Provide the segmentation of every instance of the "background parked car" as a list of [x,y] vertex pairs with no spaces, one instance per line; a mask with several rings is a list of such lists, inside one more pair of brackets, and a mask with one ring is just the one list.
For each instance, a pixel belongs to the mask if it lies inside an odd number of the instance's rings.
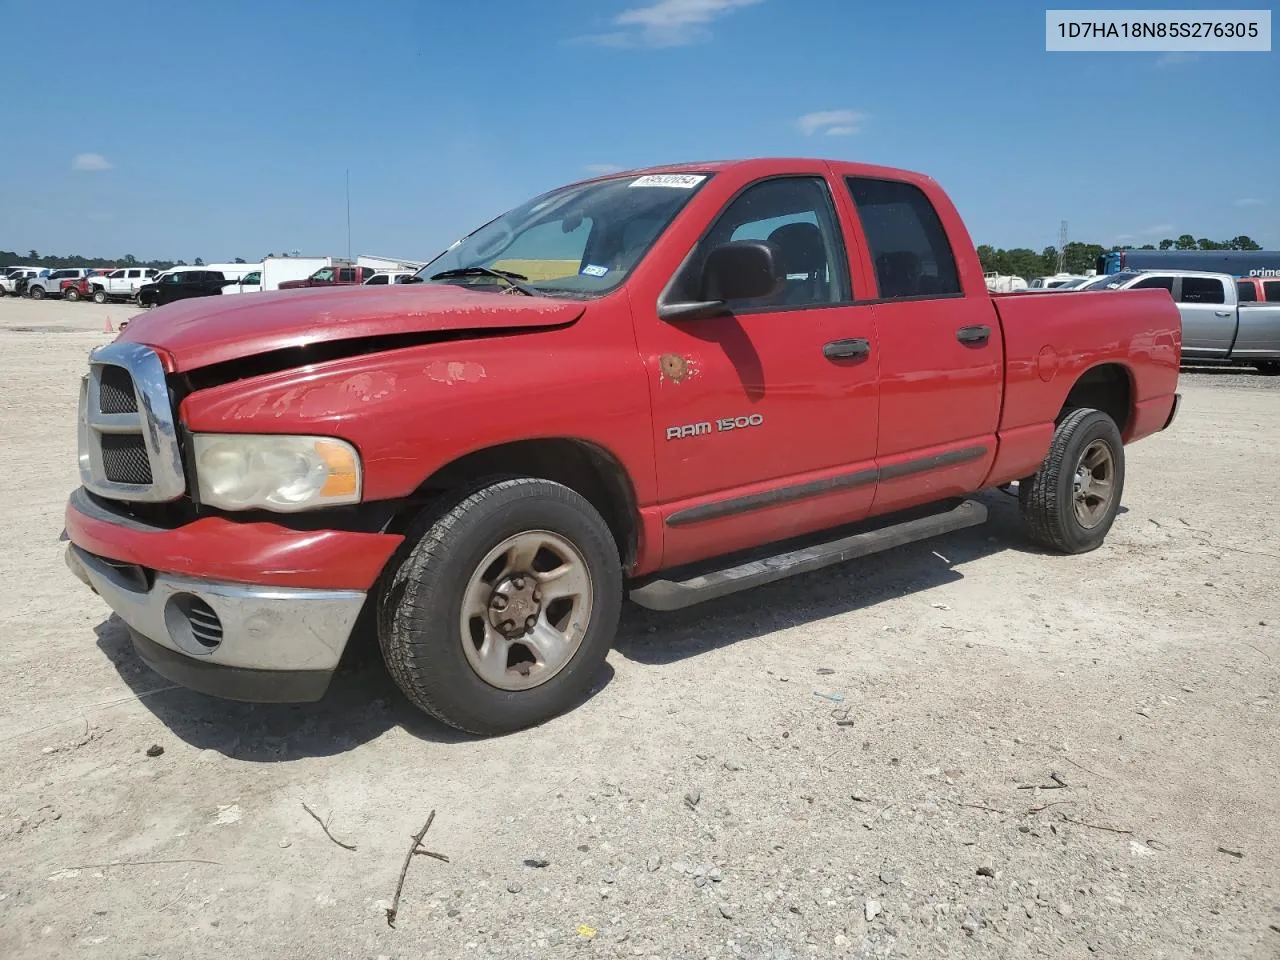
[[414,275],[411,271],[381,271],[376,273],[368,279],[364,281],[364,285],[382,285],[403,283],[408,278]]
[[93,271],[89,268],[63,268],[50,271],[41,271],[41,275],[30,279],[27,284],[26,295],[34,299],[39,300],[49,296],[60,296],[62,292],[61,281],[69,279],[76,280],[89,276]]
[[276,289],[286,289],[321,286],[361,284],[378,272],[371,267],[346,264],[323,267],[304,279],[281,282]]
[[128,267],[115,270],[88,280],[88,293],[96,303],[102,304],[114,300],[132,299],[136,297],[140,288],[154,279],[160,272],[153,268]]
[[199,267],[179,267],[159,274],[154,281],[141,286],[138,291],[138,303],[143,306],[157,306],[184,299],[216,295],[221,295],[227,280],[221,272]]
[[29,280],[40,275],[41,268],[35,267],[18,266],[9,268],[5,274],[0,277],[0,296],[7,295],[20,296],[24,291]]

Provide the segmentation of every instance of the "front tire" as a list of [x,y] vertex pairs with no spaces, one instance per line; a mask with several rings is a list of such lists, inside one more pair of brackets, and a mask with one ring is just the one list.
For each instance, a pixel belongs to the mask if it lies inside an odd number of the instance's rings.
[[565,486],[538,478],[500,480],[474,491],[432,519],[383,588],[379,598],[379,640],[390,674],[415,705],[455,728],[478,735],[501,735],[541,723],[569,710],[584,697],[612,645],[621,606],[622,580],[618,549],[606,522],[588,501]]
[[1124,479],[1124,447],[1118,428],[1108,415],[1095,409],[1081,408],[1072,411],[1058,424],[1048,453],[1036,474],[1019,482],[1020,513],[1031,538],[1040,545],[1065,553],[1074,554],[1090,551],[1101,545],[1111,527],[1121,502]]
[[28,292],[31,299],[39,301],[45,298],[45,292],[43,288],[44,287],[37,286],[33,287],[29,287]]
[[1254,363],[1256,368],[1260,374],[1268,376],[1280,375],[1280,360],[1265,360]]
[[99,305],[108,303],[108,298],[105,289],[101,288],[95,288],[92,297],[94,303]]

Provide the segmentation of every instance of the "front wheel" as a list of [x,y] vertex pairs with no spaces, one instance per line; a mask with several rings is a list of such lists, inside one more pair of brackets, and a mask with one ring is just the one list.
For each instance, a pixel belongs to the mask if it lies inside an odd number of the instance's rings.
[[1037,472],[1019,483],[1020,513],[1032,539],[1043,546],[1071,554],[1087,552],[1101,545],[1110,529],[1120,505],[1124,480],[1124,447],[1118,428],[1108,415],[1095,409],[1081,408],[1072,411],[1058,424],[1048,453]]
[[108,298],[105,289],[101,288],[95,288],[92,297],[94,304],[105,304],[108,302]]
[[1265,360],[1254,363],[1259,373],[1269,376],[1280,375],[1280,360]]
[[31,299],[36,300],[42,300],[45,296],[45,292],[43,288],[39,286],[32,287],[29,287],[28,292]]
[[573,490],[548,480],[524,478],[495,482],[476,490],[431,521],[380,592],[378,637],[390,674],[415,705],[457,729],[480,735],[508,733],[546,721],[574,706],[587,692],[613,641],[622,599],[621,563],[612,533],[596,509]]

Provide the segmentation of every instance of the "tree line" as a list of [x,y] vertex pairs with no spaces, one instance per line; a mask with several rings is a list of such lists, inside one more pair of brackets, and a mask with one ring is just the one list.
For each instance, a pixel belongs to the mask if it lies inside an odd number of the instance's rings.
[[[183,260],[140,260],[130,253],[118,258],[85,257],[78,255],[41,254],[33,248],[24,255],[14,251],[0,250],[0,267],[21,265],[54,269],[83,267],[100,269],[124,267],[143,267],[159,269],[189,265]],[[197,256],[191,266],[202,266],[206,263],[203,258]],[[236,257],[232,262],[239,264],[248,263],[244,258]],[[283,253],[278,256],[289,256]]]
[[[1059,254],[1056,247],[1048,246],[1038,253],[1030,248],[1001,249],[988,245],[978,245],[977,250],[984,271],[1026,277],[1052,275],[1058,271]],[[83,257],[79,255],[41,255],[33,248],[25,256],[13,251],[0,250],[0,266],[20,264],[50,268],[99,268],[140,266],[161,269],[188,265],[182,260],[139,260],[131,254],[116,259]],[[1158,245],[1148,244],[1136,248],[1146,250],[1262,250],[1261,246],[1247,236],[1241,235],[1226,241],[1215,241],[1184,234],[1175,239],[1162,239]],[[1109,250],[1121,250],[1120,246],[1105,247],[1099,244],[1071,242],[1064,249],[1061,268],[1066,272],[1080,274],[1095,267],[1097,259]],[[191,265],[204,266],[204,260],[197,256]],[[246,263],[245,258],[235,257],[233,263]]]
[[[1040,253],[1028,248],[999,249],[988,245],[978,245],[977,250],[984,271],[1027,278],[1051,275],[1058,272],[1059,252],[1055,246],[1045,247]],[[1175,239],[1162,239],[1158,245],[1147,244],[1131,249],[1154,250],[1261,250],[1262,246],[1243,234],[1226,241],[1214,241],[1207,238],[1196,238],[1189,234],[1184,234]],[[1099,244],[1071,242],[1064,247],[1061,270],[1078,275],[1095,268],[1097,259],[1105,253],[1123,249],[1118,245],[1107,248]]]

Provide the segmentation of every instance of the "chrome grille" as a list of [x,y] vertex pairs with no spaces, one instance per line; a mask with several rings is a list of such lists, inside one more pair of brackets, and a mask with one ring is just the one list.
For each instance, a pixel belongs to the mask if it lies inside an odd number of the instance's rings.
[[103,468],[106,479],[113,482],[137,485],[150,485],[152,480],[150,461],[141,435],[123,434],[102,434],[100,439]]
[[121,367],[104,365],[101,369],[99,382],[100,392],[99,411],[104,414],[127,413],[136,413],[138,409],[136,396],[132,378],[127,370]]
[[79,456],[81,479],[86,489],[105,498],[139,502],[170,502],[183,496],[186,484],[162,362],[152,349],[133,343],[113,343],[92,352],[89,372],[82,381],[79,411]]

